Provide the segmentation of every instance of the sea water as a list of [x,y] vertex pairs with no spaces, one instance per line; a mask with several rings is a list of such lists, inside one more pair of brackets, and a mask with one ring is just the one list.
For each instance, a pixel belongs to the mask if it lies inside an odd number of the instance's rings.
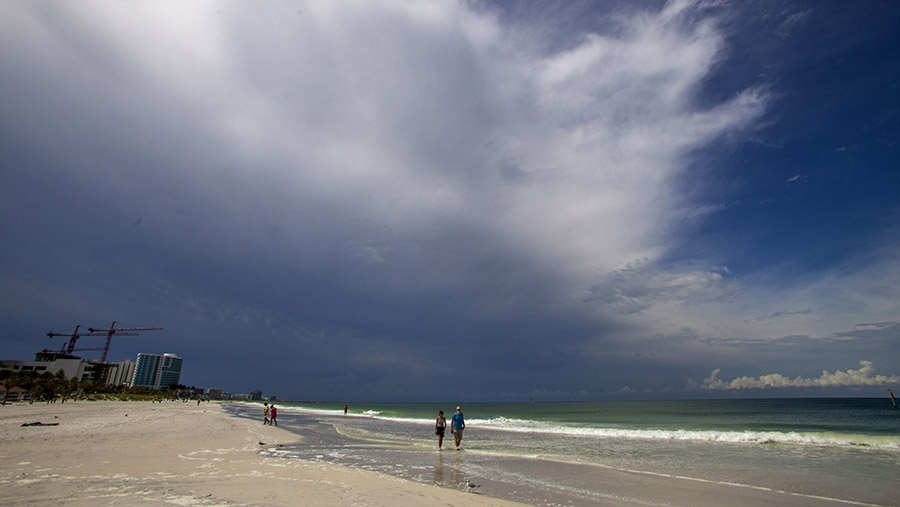
[[[767,399],[545,403],[463,403],[466,422],[463,444],[466,454],[466,474],[508,483],[505,492],[529,489],[527,498],[506,497],[535,504],[535,492],[545,493],[548,503],[587,504],[602,498],[602,491],[591,491],[590,481],[572,478],[588,466],[789,492],[801,496],[880,505],[900,505],[900,411],[887,399]],[[408,479],[459,488],[466,478],[436,472],[447,458],[435,463],[436,438],[432,429],[439,409],[449,419],[455,411],[456,403],[353,403],[345,417],[342,404],[279,402],[279,423],[304,436],[305,445],[274,449],[272,456],[330,462],[387,473]],[[248,404],[235,411],[257,418],[262,411],[258,405]],[[443,447],[453,449],[452,435],[448,432]],[[562,467],[574,467],[564,474],[553,474]]]

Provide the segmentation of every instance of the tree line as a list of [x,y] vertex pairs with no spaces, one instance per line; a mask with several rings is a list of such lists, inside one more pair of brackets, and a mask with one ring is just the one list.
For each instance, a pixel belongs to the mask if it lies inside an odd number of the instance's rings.
[[178,385],[166,390],[155,390],[142,386],[129,387],[125,385],[114,385],[96,380],[79,381],[73,378],[67,379],[65,373],[61,370],[55,373],[46,372],[38,373],[33,371],[21,372],[8,371],[0,371],[0,383],[3,387],[3,395],[0,403],[6,404],[11,387],[20,387],[26,391],[30,402],[67,402],[70,398],[79,399],[83,397],[92,398],[99,397],[121,399],[147,400],[165,398],[170,399],[179,398],[186,386]]

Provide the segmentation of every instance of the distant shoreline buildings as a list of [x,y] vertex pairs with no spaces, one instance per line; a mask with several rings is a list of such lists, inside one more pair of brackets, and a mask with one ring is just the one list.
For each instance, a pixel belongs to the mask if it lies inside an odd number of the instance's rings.
[[[61,351],[43,351],[36,353],[34,361],[12,360],[0,360],[0,370],[15,374],[22,373],[49,374],[54,375],[61,371],[67,379],[72,379],[82,382],[96,381],[108,385],[130,387],[145,387],[152,390],[167,390],[173,386],[180,386],[180,379],[184,362],[182,358],[172,353],[157,354],[147,353],[139,353],[135,361],[128,359],[112,363],[84,359]],[[278,399],[273,395],[263,396],[262,391],[258,389],[246,394],[223,392],[222,388],[189,388],[186,390],[197,396],[205,396],[210,399],[221,400],[254,401],[274,401]]]
[[0,361],[0,371],[9,371],[13,373],[24,373],[33,372],[40,375],[44,373],[57,374],[61,370],[67,379],[74,379],[81,382],[95,381],[110,385],[124,385],[128,387],[146,387],[157,390],[171,387],[179,384],[183,363],[183,359],[172,353],[158,354],[139,353],[135,363],[129,359],[114,363],[106,363],[90,360],[58,352],[38,352],[34,361],[6,360]]

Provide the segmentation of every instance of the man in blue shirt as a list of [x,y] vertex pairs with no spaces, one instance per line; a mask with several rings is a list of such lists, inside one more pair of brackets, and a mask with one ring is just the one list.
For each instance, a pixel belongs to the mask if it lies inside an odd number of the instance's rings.
[[451,423],[451,431],[454,435],[456,448],[458,451],[462,439],[462,435],[465,425],[463,414],[461,411],[461,407],[457,406],[456,409],[456,413],[452,416]]

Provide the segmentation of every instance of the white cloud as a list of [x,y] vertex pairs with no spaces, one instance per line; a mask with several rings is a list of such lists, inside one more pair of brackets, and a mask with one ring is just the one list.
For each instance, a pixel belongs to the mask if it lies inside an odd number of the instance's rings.
[[491,193],[486,201],[500,208],[495,210],[499,232],[558,267],[560,271],[579,281],[635,259],[657,257],[665,247],[663,237],[675,216],[683,216],[678,200],[668,185],[684,168],[682,156],[728,132],[750,126],[764,112],[769,97],[762,88],[748,88],[729,101],[701,111],[692,105],[699,86],[724,52],[723,36],[709,19],[695,20],[680,1],[660,13],[640,13],[625,21],[616,35],[589,34],[576,47],[534,61],[536,56],[518,54],[521,64],[503,67],[502,89],[512,91],[503,101],[513,113],[493,132],[492,145],[497,165],[512,166],[521,178],[512,183],[500,181],[490,186]]
[[731,273],[725,267],[707,270],[689,270],[681,271],[660,269],[647,259],[627,264],[626,267],[608,273],[603,281],[591,287],[591,295],[586,301],[597,302],[620,313],[626,314],[637,313],[657,305],[677,304],[682,305],[694,305],[706,302],[719,301],[729,298],[737,292],[737,286],[726,280],[726,276]]
[[[106,2],[80,3],[76,22],[30,16],[55,34],[63,24],[68,34],[42,43],[70,62],[87,61],[96,80],[69,92],[82,103],[113,97],[108,117],[123,116],[167,141],[146,137],[140,141],[165,147],[166,152],[190,151],[191,167],[155,167],[160,175],[167,174],[208,213],[216,207],[252,228],[246,208],[266,199],[265,216],[307,216],[308,210],[297,203],[315,202],[332,213],[328,229],[344,243],[369,240],[390,247],[388,239],[357,237],[357,227],[346,228],[340,220],[362,216],[386,232],[401,230],[413,236],[447,222],[486,232],[565,280],[570,295],[583,293],[588,279],[635,259],[657,257],[665,248],[665,234],[683,206],[668,185],[684,168],[683,155],[726,134],[752,125],[767,108],[767,91],[752,86],[723,103],[699,110],[694,100],[701,83],[725,53],[724,35],[700,2],[671,2],[661,12],[639,11],[621,19],[614,33],[589,33],[575,46],[548,55],[522,26],[502,27],[494,17],[457,2],[308,2],[298,10],[276,3],[262,9],[248,4],[143,4],[140,10],[113,8]],[[139,198],[147,208],[152,192],[134,188],[122,195],[123,206],[133,207]],[[81,72],[75,65],[63,65],[58,81],[71,83]],[[120,181],[134,180],[136,169],[110,167]],[[285,225],[287,235],[308,235],[300,220]],[[226,189],[221,183],[224,164],[236,184]],[[177,135],[187,127],[198,146]],[[38,30],[18,34],[25,44]]]
[[817,387],[827,388],[869,386],[877,386],[900,383],[900,376],[874,375],[875,370],[871,361],[860,361],[861,368],[857,370],[849,369],[845,371],[837,370],[833,372],[823,371],[821,376],[814,378],[806,378],[799,376],[792,378],[776,373],[761,376],[757,378],[745,376],[726,381],[719,378],[720,369],[713,370],[710,376],[701,383],[700,387],[704,390],[739,390],[743,389]]
[[[423,292],[442,294],[441,301],[463,301],[506,326],[534,308],[516,304],[526,293],[567,311],[554,329],[576,320],[582,337],[607,327],[606,315],[584,317],[582,301],[593,285],[594,306],[648,318],[640,331],[701,326],[684,315],[685,302],[694,310],[732,296],[737,289],[726,269],[664,268],[656,263],[683,220],[716,210],[692,207],[673,191],[673,181],[686,170],[685,156],[725,135],[751,128],[767,110],[769,92],[751,82],[721,103],[698,105],[697,96],[706,78],[727,55],[726,34],[703,2],[671,2],[660,12],[635,10],[607,22],[606,30],[581,35],[551,49],[525,24],[505,26],[496,17],[453,0],[428,2],[311,0],[298,9],[290,3],[143,3],[136,9],[88,0],[71,9],[62,4],[2,4],[0,60],[12,67],[4,97],[6,119],[23,141],[9,144],[49,147],[33,187],[15,195],[44,195],[41,180],[64,180],[86,215],[102,203],[101,214],[143,217],[139,250],[153,256],[148,269],[197,301],[204,301],[201,284],[227,278],[234,292],[285,301],[283,314],[268,317],[301,328],[331,327],[333,321],[303,309],[304,290],[329,290],[328,311],[345,318],[364,311],[371,290],[388,320],[408,312],[387,308],[384,280],[402,297]],[[99,245],[100,226],[80,218],[58,220],[59,229],[82,244]],[[395,325],[383,333],[410,333],[408,325]],[[48,204],[40,212],[72,217]],[[122,238],[102,236],[103,244],[123,244]],[[83,262],[101,262],[90,250]],[[18,197],[23,209],[36,201]]]
[[347,247],[350,253],[349,254],[352,258],[369,263],[377,264],[386,262],[386,255],[389,253],[390,249],[366,244],[359,242],[350,242]]
[[793,30],[807,22],[813,11],[809,9],[805,11],[792,13],[783,13],[784,18],[777,31],[777,34],[781,37],[790,37]]
[[[750,278],[739,271],[726,272],[719,269],[660,269],[652,263],[636,263],[609,273],[593,286],[588,299],[600,312],[627,324],[629,347],[638,348],[641,341],[652,341],[654,349],[662,356],[686,358],[683,335],[690,335],[691,353],[724,362],[753,360],[767,363],[810,359],[811,350],[816,352],[816,360],[830,361],[858,357],[867,350],[878,350],[890,357],[894,354],[881,337],[861,332],[867,322],[894,324],[900,311],[900,263],[896,255],[897,243],[886,233],[883,245],[872,245],[871,249],[851,258],[835,268],[814,276],[782,281],[776,274],[765,272]],[[803,347],[781,346],[801,342]]]
[[807,309],[792,311],[779,311],[766,315],[758,316],[746,319],[745,322],[749,323],[754,322],[768,322],[783,318],[795,316],[802,316],[811,315],[818,312],[815,310],[807,308]]

